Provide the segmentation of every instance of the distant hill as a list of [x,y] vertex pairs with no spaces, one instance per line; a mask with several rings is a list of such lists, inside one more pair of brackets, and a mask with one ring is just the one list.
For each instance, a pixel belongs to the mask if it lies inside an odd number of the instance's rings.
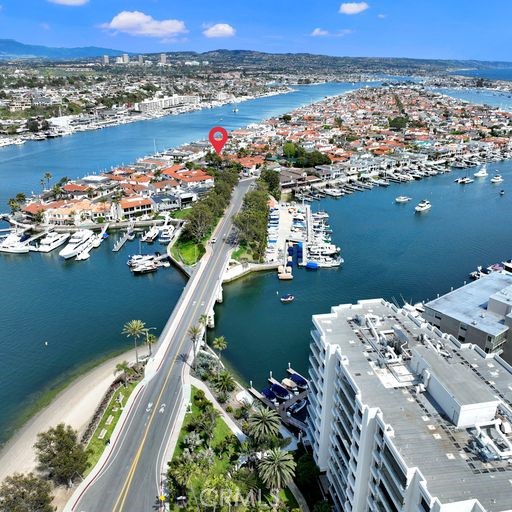
[[66,48],[54,47],[50,47],[39,45],[29,45],[10,39],[0,39],[0,59],[27,58],[64,59],[74,59],[96,57],[103,55],[116,56],[122,55],[122,51],[92,46],[88,47]]

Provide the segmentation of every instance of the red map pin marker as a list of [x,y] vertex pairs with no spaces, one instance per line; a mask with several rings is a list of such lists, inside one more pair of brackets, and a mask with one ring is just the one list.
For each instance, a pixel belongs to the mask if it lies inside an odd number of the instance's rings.
[[222,127],[218,126],[211,129],[209,133],[209,140],[215,150],[217,154],[220,154],[222,150],[228,139],[228,132]]

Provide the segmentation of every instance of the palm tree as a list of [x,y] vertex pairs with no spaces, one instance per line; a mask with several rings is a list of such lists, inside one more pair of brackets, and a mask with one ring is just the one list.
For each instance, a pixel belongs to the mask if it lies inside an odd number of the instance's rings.
[[296,464],[291,453],[278,449],[271,449],[266,454],[264,458],[258,463],[258,473],[261,479],[266,486],[271,489],[280,489],[292,480],[295,474]]
[[216,378],[215,382],[215,386],[218,391],[222,393],[227,393],[233,391],[236,385],[235,380],[232,374],[227,371],[222,371]]
[[226,340],[224,336],[219,336],[214,339],[212,343],[213,348],[218,351],[219,355],[219,360],[221,360],[221,352],[226,349],[228,345]]
[[257,407],[250,415],[248,419],[249,429],[249,433],[257,442],[261,442],[276,436],[279,432],[280,422],[280,418],[277,412],[271,409],[264,407]]
[[208,322],[208,315],[204,314],[202,314],[202,316],[201,314],[198,321],[201,326],[206,327]]
[[152,354],[152,345],[156,343],[158,339],[156,335],[151,333],[151,334],[146,331],[146,344],[148,345],[149,349],[149,354],[150,358]]
[[43,177],[44,181],[45,180],[47,187],[48,189],[49,187],[49,183],[53,176],[52,175],[50,172],[46,172]]
[[136,356],[136,360],[137,364],[139,363],[138,354],[137,344],[137,340],[141,337],[146,335],[146,330],[144,321],[138,320],[132,320],[127,323],[123,326],[122,334],[125,334],[128,338],[133,338],[134,342]]
[[129,365],[127,361],[123,361],[123,362],[117,364],[115,368],[114,375],[120,374],[122,375],[121,377],[124,385],[126,388],[128,377],[133,374],[133,370]]
[[192,366],[195,370],[195,358],[197,351],[197,344],[200,338],[202,333],[202,329],[198,326],[197,325],[195,326],[191,326],[188,331],[188,335],[189,335],[193,344],[193,361]]

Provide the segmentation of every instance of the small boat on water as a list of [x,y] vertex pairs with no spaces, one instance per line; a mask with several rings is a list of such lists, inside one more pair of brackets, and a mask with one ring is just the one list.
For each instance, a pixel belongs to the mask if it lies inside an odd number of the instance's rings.
[[298,388],[303,390],[307,389],[308,385],[308,381],[303,377],[297,373],[292,373],[289,378],[296,384]]
[[504,181],[503,177],[499,174],[497,174],[491,178],[490,182],[494,184],[502,183]]
[[505,191],[503,190],[500,191],[500,196],[503,196],[505,193]]
[[291,391],[297,391],[297,386],[295,382],[289,378],[283,378],[281,382],[283,385],[285,387]]
[[275,393],[269,388],[266,388],[261,391],[261,393],[262,395],[269,400],[275,404],[277,404],[277,397]]
[[294,296],[290,294],[283,295],[280,299],[282,303],[289,303],[293,302],[295,297]]
[[278,400],[284,401],[289,400],[292,396],[292,394],[284,387],[279,384],[273,384],[270,386],[270,390],[274,393]]
[[159,243],[163,244],[167,244],[171,242],[174,229],[171,225],[170,227],[163,228],[158,239]]
[[405,203],[409,202],[412,198],[407,196],[399,196],[395,198],[395,202],[399,204]]
[[430,202],[427,200],[423,200],[415,207],[415,211],[418,213],[424,212],[430,210],[432,206]]
[[296,414],[305,408],[307,404],[307,399],[301,399],[294,403],[288,408],[288,412],[292,414]]
[[486,166],[484,165],[480,170],[475,173],[474,172],[474,177],[479,178],[484,178],[488,176],[488,174]]
[[466,176],[466,177],[457,178],[455,181],[455,183],[466,185],[466,184],[470,184],[474,182],[474,180]]
[[142,236],[141,240],[144,242],[149,243],[153,243],[159,235],[160,231],[158,227],[159,226],[154,226]]

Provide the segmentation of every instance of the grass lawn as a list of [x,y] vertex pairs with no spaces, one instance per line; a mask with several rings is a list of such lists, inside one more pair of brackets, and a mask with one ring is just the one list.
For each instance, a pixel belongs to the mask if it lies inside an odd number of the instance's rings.
[[[122,405],[125,405],[130,395],[135,388],[138,382],[131,382],[127,387],[121,386],[114,394],[109,404],[102,417],[94,434],[89,443],[88,447],[91,451],[88,460],[90,464],[87,473],[91,471],[100,458],[105,448],[105,441],[110,438],[122,412],[120,405],[120,398],[122,394]],[[98,439],[103,429],[107,430],[102,439]],[[112,419],[108,421],[111,415]]]
[[176,243],[172,246],[171,251],[174,258],[182,262],[186,265],[193,265],[199,261],[205,252],[205,248],[203,244],[197,244],[192,241],[188,241],[184,242],[178,239]]
[[252,262],[254,261],[253,257],[252,252],[251,250],[243,246],[240,246],[233,252],[231,258],[237,261],[245,261]]
[[187,208],[185,209],[173,211],[171,214],[171,217],[177,219],[185,219],[189,216],[192,211],[192,209],[191,208]]

